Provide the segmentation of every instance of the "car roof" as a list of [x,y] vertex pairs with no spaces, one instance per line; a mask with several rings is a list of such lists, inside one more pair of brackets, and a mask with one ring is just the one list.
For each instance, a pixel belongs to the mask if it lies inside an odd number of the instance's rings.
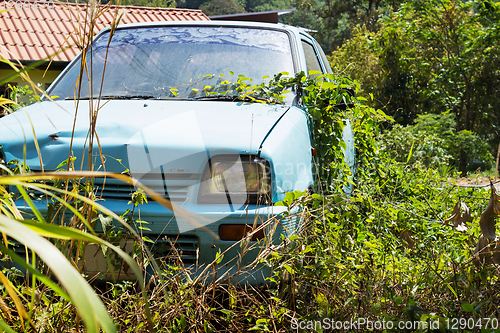
[[[280,23],[277,24],[273,23],[269,23],[245,21],[215,21],[165,21],[149,22],[126,24],[120,25],[116,28],[117,30],[133,28],[153,27],[170,26],[191,26],[224,27],[256,28],[286,31],[290,32],[296,35],[300,33],[307,34],[306,29],[292,26]],[[108,31],[112,28],[108,27],[100,31],[99,35]]]

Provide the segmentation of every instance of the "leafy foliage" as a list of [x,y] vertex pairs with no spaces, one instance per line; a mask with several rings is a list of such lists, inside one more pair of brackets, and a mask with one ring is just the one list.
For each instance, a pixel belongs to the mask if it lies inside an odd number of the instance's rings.
[[[366,91],[373,93],[375,102],[374,106],[382,108],[401,125],[412,124],[421,114],[452,112],[455,116],[456,136],[463,138],[462,142],[471,139],[470,135],[477,135],[490,144],[490,151],[496,149],[498,141],[496,133],[499,99],[491,90],[500,88],[500,77],[498,57],[499,52],[498,43],[494,43],[491,38],[498,35],[498,22],[492,19],[498,15],[498,4],[480,1],[474,2],[463,2],[452,0],[446,1],[418,1],[402,5],[399,10],[382,19],[380,31],[373,33],[361,28],[356,29],[353,39],[333,54],[331,60],[337,70],[347,68],[354,79],[360,80],[364,84]],[[477,157],[469,155],[475,151],[464,147],[454,158],[453,163],[464,173],[472,167],[466,165]],[[364,52],[355,52],[356,47]]]
[[309,115],[312,119],[314,144],[319,150],[319,177],[323,185],[323,190],[329,193],[338,193],[352,182],[352,171],[345,161],[345,153],[346,145],[343,139],[343,132],[347,119],[350,120],[355,139],[356,157],[361,172],[366,164],[371,160],[376,149],[376,144],[374,140],[374,135],[377,131],[379,123],[390,120],[382,111],[373,109],[365,104],[366,98],[354,96],[359,89],[359,84],[345,77],[341,77],[330,74],[324,74],[312,79],[302,78],[303,100]]
[[317,162],[318,187],[329,193],[336,193],[352,185],[353,172],[346,160],[346,144],[343,138],[344,128],[349,120],[355,135],[355,146],[357,150],[357,161],[362,165],[369,162],[377,149],[374,134],[378,134],[378,124],[392,119],[380,110],[376,110],[366,105],[367,99],[363,97],[356,97],[360,85],[346,77],[312,71],[307,75],[302,72],[291,78],[286,72],[276,74],[273,78],[263,77],[264,81],[258,84],[253,84],[252,79],[240,75],[236,82],[222,81],[215,85],[206,87],[202,90],[197,90],[198,97],[209,96],[223,96],[235,100],[243,100],[264,103],[283,103],[285,98],[290,98],[289,94],[294,91],[297,104],[306,109],[310,120],[313,144],[318,149],[320,158]]
[[398,8],[402,1],[396,0],[350,0],[346,1],[336,0],[296,0],[295,5],[297,12],[292,15],[283,18],[284,22],[288,24],[305,27],[318,32],[314,35],[322,45],[326,52],[330,52],[341,46],[344,42],[350,38],[352,34],[352,29],[358,25],[365,26],[368,31],[377,31],[380,25],[378,21],[380,17],[385,16],[390,10],[390,8]]
[[463,130],[459,132],[455,131],[456,125],[453,114],[433,114],[419,115],[414,125],[409,125],[404,127],[398,124],[381,135],[381,149],[392,156],[398,162],[408,162],[414,165],[418,164],[424,167],[443,168],[458,166],[461,151],[466,151],[469,156],[474,156],[474,160],[469,161],[469,170],[474,171],[479,167],[484,171],[490,169],[493,158],[490,153],[488,144],[478,135],[470,131]]
[[[299,320],[322,320],[327,317],[337,321],[348,321],[354,318],[373,317],[393,322],[397,332],[397,322],[413,320],[427,322],[458,318],[495,318],[494,308],[498,307],[497,292],[498,271],[486,265],[475,266],[470,259],[474,241],[479,233],[478,214],[485,209],[486,202],[471,197],[487,195],[483,189],[463,189],[447,182],[436,169],[393,161],[386,153],[382,154],[377,170],[367,171],[371,178],[359,183],[359,190],[348,199],[336,195],[325,197],[315,195],[305,200],[308,204],[305,214],[312,219],[307,233],[295,240],[296,244],[281,265],[288,265],[292,270],[277,270],[277,274],[284,282],[283,307],[294,309],[293,316]],[[451,212],[456,201],[463,196],[471,207],[474,223],[466,223],[470,230],[465,234],[443,224],[444,217]]]
[[2,108],[0,111],[0,117],[11,113],[23,107],[38,101],[40,101],[40,96],[32,89],[30,89],[29,85],[21,86],[15,86],[8,84],[9,92],[9,96],[5,97],[0,97],[2,101],[0,104]]
[[208,16],[223,15],[242,13],[246,12],[243,6],[242,6],[234,0],[212,0],[203,4],[198,8],[201,10]]
[[[289,331],[291,319],[348,321],[354,318],[375,318],[395,322],[410,320],[439,321],[443,332],[446,319],[498,319],[498,247],[494,215],[486,208],[491,205],[494,214],[498,204],[495,193],[481,187],[461,188],[448,179],[446,165],[460,162],[464,153],[484,161],[490,160],[484,140],[491,140],[494,125],[498,71],[498,3],[487,1],[474,3],[477,7],[445,1],[438,3],[417,2],[406,5],[383,22],[380,33],[359,27],[354,38],[332,58],[338,66],[353,63],[351,75],[365,81],[364,93],[356,82],[341,76],[328,75],[310,79],[303,73],[292,79],[279,75],[262,84],[254,85],[245,78],[221,92],[208,87],[203,94],[228,94],[249,101],[281,103],[289,90],[294,90],[308,107],[315,143],[322,153],[323,178],[331,195],[289,193],[282,204],[290,208],[289,214],[297,214],[306,223],[303,232],[285,239],[280,247],[266,247],[259,259],[273,268],[272,284],[258,289],[240,288],[216,281],[209,285],[199,286],[190,279],[182,264],[164,264],[147,296],[130,282],[111,283],[98,293],[119,330],[136,331],[156,329],[170,332],[191,331]],[[52,281],[46,266],[38,266],[34,256],[29,260],[17,258],[35,277],[31,285],[25,282],[17,268],[4,269],[0,278],[4,287],[0,302],[2,331],[29,330],[28,324],[45,331],[80,330],[77,310],[86,311],[73,299],[79,290],[67,292]],[[113,243],[94,238],[90,222],[98,221],[110,227],[110,212],[95,218],[92,185],[74,185],[75,192],[28,181],[32,174],[10,181],[2,174],[0,181],[3,185],[20,185],[20,190],[34,187],[59,193],[50,197],[75,215],[73,229],[56,227],[35,210],[37,222],[22,219],[13,202],[13,194],[0,185],[0,221],[12,237],[29,228],[54,239],[51,249],[57,247],[74,266],[64,268],[70,275],[76,272],[84,239],[113,248]],[[347,183],[350,170],[344,165],[341,135],[345,119],[350,119],[354,130],[358,157],[356,189],[349,197],[338,190]],[[379,125],[390,117],[370,106],[383,106],[407,127],[396,125],[381,135]],[[457,214],[455,207],[467,207],[467,218],[461,218],[466,234],[445,223]],[[114,218],[134,223],[134,208],[148,200],[145,194],[137,191],[132,198],[133,209],[126,216]],[[113,330],[105,314],[92,322],[90,311],[81,316],[90,329],[104,322],[108,330]],[[482,238],[479,223],[481,211],[487,219],[490,243]],[[462,111],[468,109],[475,119],[469,118],[474,128],[466,129]],[[104,237],[114,241],[123,235],[108,229]],[[87,296],[97,304],[94,310],[100,307],[95,294],[88,292]],[[475,88],[476,95],[467,97],[466,86]],[[1,253],[12,257],[6,242]],[[76,177],[68,172],[49,177]],[[428,12],[433,5],[439,7],[438,14]],[[355,99],[348,91],[353,86],[358,94]],[[352,2],[355,11],[359,7],[367,2]],[[347,24],[349,17],[343,16],[339,24]],[[267,223],[276,223],[283,216],[270,219]],[[20,162],[17,171],[28,172]],[[470,74],[471,82],[459,81]],[[76,195],[78,189],[86,191],[84,196]],[[141,258],[142,250],[138,249],[134,256]],[[240,1],[241,6],[258,2]],[[76,199],[64,203],[66,195]],[[298,205],[303,209],[298,213],[292,208]],[[36,243],[38,251],[46,243]],[[492,94],[485,99],[484,91]],[[486,260],[489,252],[493,261]]]

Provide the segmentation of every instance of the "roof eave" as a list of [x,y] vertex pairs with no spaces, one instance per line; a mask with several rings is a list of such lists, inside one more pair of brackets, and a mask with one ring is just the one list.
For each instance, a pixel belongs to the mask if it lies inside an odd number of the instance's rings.
[[271,23],[275,23],[275,24],[279,23],[279,16],[285,14],[292,12],[296,10],[294,7],[290,9],[273,11],[269,11],[252,13],[245,13],[226,15],[222,15],[212,16],[208,17],[212,20],[233,21],[247,21],[256,22]]

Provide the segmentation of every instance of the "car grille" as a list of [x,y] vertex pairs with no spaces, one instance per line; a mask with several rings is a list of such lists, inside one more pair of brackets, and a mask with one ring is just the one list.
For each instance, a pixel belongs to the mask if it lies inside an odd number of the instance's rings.
[[[160,174],[146,175],[138,179],[141,183],[169,200],[182,203],[189,199],[189,187],[199,182],[200,175],[194,174],[180,173],[182,174],[164,174],[164,177]],[[120,200],[130,200],[132,194],[137,190],[134,186],[112,178],[96,178],[94,181],[94,189],[98,198]],[[30,194],[37,196],[43,195],[43,193],[34,190],[30,190]],[[46,180],[46,185],[54,186],[54,181]],[[72,191],[73,187],[71,183],[67,191]]]
[[[96,185],[96,191],[97,196],[101,198],[106,199],[131,200],[131,195],[137,190],[133,186],[126,184],[111,184],[107,181],[104,187],[101,185]],[[167,191],[162,185],[161,187],[155,186],[148,186],[148,187],[164,197],[171,200],[171,201],[182,202],[186,201],[188,198],[188,186],[167,186]],[[147,199],[150,199],[149,195]]]
[[155,258],[159,258],[166,259],[171,262],[176,262],[180,259],[184,265],[196,265],[197,263],[199,248],[199,241],[196,236],[188,235],[165,235],[160,240],[156,240],[154,244],[150,246],[150,250]]

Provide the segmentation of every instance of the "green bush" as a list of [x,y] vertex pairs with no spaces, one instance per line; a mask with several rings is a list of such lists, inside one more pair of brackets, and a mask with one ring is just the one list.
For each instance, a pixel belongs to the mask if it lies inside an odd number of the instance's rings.
[[388,154],[398,162],[404,162],[408,164],[434,168],[448,166],[458,169],[460,157],[460,152],[463,148],[469,157],[468,164],[468,171],[473,171],[480,167],[483,171],[491,169],[493,158],[489,150],[489,144],[477,134],[466,130],[456,132],[456,124],[454,115],[447,113],[442,114],[428,114],[419,116],[413,125],[404,126],[396,125],[391,129],[380,136],[380,149]]

